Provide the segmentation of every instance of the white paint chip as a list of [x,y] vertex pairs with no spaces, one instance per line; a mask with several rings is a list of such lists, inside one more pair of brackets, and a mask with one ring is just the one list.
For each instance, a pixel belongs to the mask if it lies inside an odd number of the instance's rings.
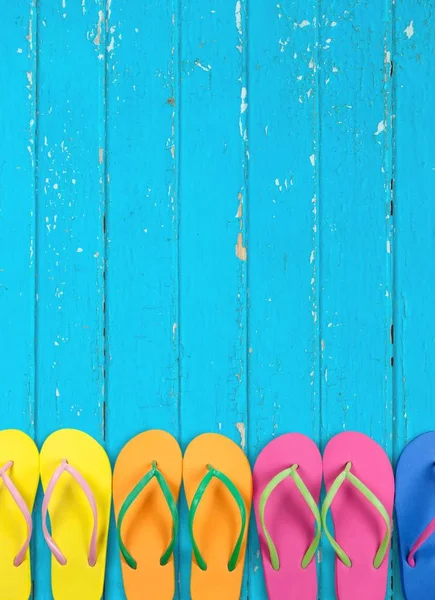
[[196,60],[195,63],[196,67],[197,66],[204,71],[207,72],[211,70],[211,66],[209,65],[204,65],[198,60]]
[[82,253],[83,251],[83,249],[79,247],[76,252],[78,253]]
[[409,40],[413,36],[415,32],[414,28],[414,24],[412,20],[406,28],[405,28],[404,32],[406,35]]
[[246,102],[247,94],[247,89],[246,87],[242,87],[241,92],[241,108],[240,110],[242,115],[245,112],[248,107],[248,103]]
[[312,154],[309,158],[312,166],[314,167],[316,163],[316,159],[315,154]]
[[374,134],[376,136],[385,131],[386,127],[386,121],[383,120],[378,123],[377,130]]
[[241,1],[239,0],[236,2],[235,11],[235,17],[236,27],[238,32],[241,37],[243,33],[242,28],[242,22],[241,5]]

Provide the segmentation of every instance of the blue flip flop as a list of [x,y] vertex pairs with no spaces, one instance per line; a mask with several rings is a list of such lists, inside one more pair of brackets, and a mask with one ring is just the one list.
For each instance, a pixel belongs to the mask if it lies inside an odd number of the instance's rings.
[[435,432],[429,432],[418,437],[409,444],[403,451],[398,462],[396,472],[396,498],[395,503],[400,551],[402,583],[406,600],[433,600],[435,596]]

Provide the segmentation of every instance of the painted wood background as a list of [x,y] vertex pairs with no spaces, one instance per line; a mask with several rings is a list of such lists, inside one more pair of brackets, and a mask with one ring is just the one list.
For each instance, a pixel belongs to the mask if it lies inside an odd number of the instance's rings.
[[[430,0],[220,0],[16,0],[2,3],[0,89],[0,426],[23,428],[41,444],[50,431],[64,426],[82,428],[104,443],[113,461],[124,443],[141,429],[162,427],[177,435],[183,447],[200,431],[220,431],[241,444],[252,460],[272,437],[288,431],[303,431],[323,446],[332,435],[344,429],[357,429],[372,435],[395,459],[406,441],[434,426],[435,200],[434,105],[435,4]],[[243,598],[266,599],[256,537],[252,529]],[[35,541],[34,599],[49,598],[49,555],[38,531]],[[319,554],[320,598],[333,599],[333,553],[325,545]],[[111,538],[105,599],[123,599],[115,539]],[[184,527],[178,551],[180,600],[188,599],[190,544]],[[393,564],[390,598],[402,599],[397,564]]]

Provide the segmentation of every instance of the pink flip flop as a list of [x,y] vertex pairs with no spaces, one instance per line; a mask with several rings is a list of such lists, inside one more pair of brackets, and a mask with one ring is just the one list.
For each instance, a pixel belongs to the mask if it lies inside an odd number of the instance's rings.
[[313,441],[301,434],[286,434],[275,439],[264,448],[256,462],[253,473],[254,487],[254,503],[268,597],[272,600],[315,600],[317,596],[317,584],[316,551],[319,544],[321,532],[321,521],[318,505],[322,480],[322,460],[319,450]]
[[[386,593],[394,497],[394,478],[392,466],[387,455],[381,447],[369,437],[360,433],[347,432],[334,436],[325,449],[323,463],[324,476],[327,493],[322,509],[322,522],[325,533],[336,553],[336,592],[338,600],[384,600]],[[335,533],[335,539],[330,533],[327,524],[327,514],[331,507]]]

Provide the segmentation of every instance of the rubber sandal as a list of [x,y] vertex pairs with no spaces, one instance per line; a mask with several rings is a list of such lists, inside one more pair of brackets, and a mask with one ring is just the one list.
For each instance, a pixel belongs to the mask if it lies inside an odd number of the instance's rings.
[[[64,429],[55,432],[47,438],[41,450],[40,463],[42,484],[45,492],[42,508],[42,524],[44,537],[52,553],[52,593],[55,600],[100,600],[103,593],[111,498],[111,466],[105,451],[95,439],[80,431],[69,429]],[[51,535],[47,527],[47,512],[50,517]]]
[[316,555],[321,535],[321,520],[318,506],[322,481],[322,458],[316,444],[306,436],[299,434],[286,434],[275,439],[266,446],[260,454],[256,462],[253,473],[254,487],[254,503],[267,591],[269,600],[317,600],[317,578]]
[[177,503],[182,481],[182,454],[178,443],[173,436],[164,431],[152,430],[138,435],[128,442],[119,455],[115,465],[113,486],[115,512],[116,516],[124,587],[128,600],[151,598],[155,600],[172,600],[175,593],[174,549],[178,528],[178,518]]
[[246,551],[246,544],[252,496],[252,477],[249,463],[242,449],[230,439],[218,434],[203,434],[193,440],[187,448],[184,459],[184,484],[189,510],[189,527],[193,548],[193,556],[191,576],[191,600],[236,600],[240,598]]
[[39,480],[39,452],[33,440],[23,432],[16,430],[2,430],[0,434],[0,598],[7,600],[28,600],[31,594],[32,582],[29,546],[33,528],[31,515],[33,508]]
[[[386,593],[392,524],[392,516],[394,497],[394,477],[392,467],[387,455],[381,447],[369,437],[360,433],[345,432],[338,435],[329,442],[325,450],[323,462],[325,483],[327,494],[322,507],[322,523],[326,535],[336,553],[336,593],[339,600],[384,600]],[[330,507],[335,531],[335,539],[328,530],[327,515]]]
[[402,580],[404,594],[407,600],[432,600],[435,596],[435,534],[435,467],[435,432],[429,432],[418,437],[409,444],[403,451],[398,462],[396,472],[396,499],[395,503],[399,542],[399,546]]

